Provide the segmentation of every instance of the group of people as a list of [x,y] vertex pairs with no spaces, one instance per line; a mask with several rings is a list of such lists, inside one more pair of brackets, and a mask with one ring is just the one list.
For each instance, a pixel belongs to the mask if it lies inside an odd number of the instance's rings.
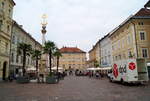
[[99,78],[103,78],[105,75],[102,73],[98,71],[94,72],[92,71],[90,71],[87,73],[90,78],[92,77]]
[[82,76],[89,76],[91,78],[92,77],[99,78],[103,78],[105,75],[106,77],[105,73],[98,71],[88,71],[78,70],[78,69],[74,71],[69,71],[69,75]]
[[88,73],[84,71],[82,71],[77,69],[75,72],[76,77],[77,76],[88,76],[86,74]]

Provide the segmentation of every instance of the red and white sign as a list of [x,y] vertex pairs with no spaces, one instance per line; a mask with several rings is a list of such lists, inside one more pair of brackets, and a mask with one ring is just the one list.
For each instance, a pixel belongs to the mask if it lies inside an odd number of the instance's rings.
[[130,70],[134,70],[136,67],[135,63],[131,62],[130,64],[129,62],[129,68]]
[[114,64],[113,69],[113,73],[115,77],[116,79],[118,75],[118,69],[117,64]]

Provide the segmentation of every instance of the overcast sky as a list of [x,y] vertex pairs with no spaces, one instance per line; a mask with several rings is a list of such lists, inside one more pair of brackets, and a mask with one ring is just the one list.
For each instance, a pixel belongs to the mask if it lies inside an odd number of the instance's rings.
[[85,51],[89,51],[96,42],[102,37],[108,33],[117,26],[129,16],[136,13],[148,0],[14,0],[16,4],[14,8],[14,14],[13,18],[21,25],[23,25],[23,28],[32,35],[35,39],[41,43],[41,31],[40,33],[41,27],[41,22],[42,18],[41,17],[45,12],[48,16],[47,21],[48,19],[47,32],[46,39],[49,40],[54,41],[60,49],[63,46],[69,46],[74,47],[76,46],[80,48]]

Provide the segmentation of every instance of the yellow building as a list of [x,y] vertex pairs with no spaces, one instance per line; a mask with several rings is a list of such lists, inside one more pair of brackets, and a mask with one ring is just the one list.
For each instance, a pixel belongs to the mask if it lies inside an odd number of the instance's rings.
[[12,18],[13,8],[15,4],[13,0],[0,0],[0,80],[4,79],[2,80],[4,80],[8,77],[9,71],[9,61],[10,47],[11,31],[12,22]]
[[[24,30],[22,25],[20,25],[15,21],[13,21],[12,31],[11,46],[10,64],[10,69],[11,73],[18,74],[20,69],[22,69],[23,63],[23,56],[18,55],[17,50],[17,46],[18,44],[23,42],[24,43],[30,44],[31,45],[33,50],[36,50],[34,49],[42,51],[42,45],[38,42],[28,33]],[[26,69],[29,68],[35,67],[35,60],[32,59],[32,56],[27,56],[26,59]]]
[[111,40],[112,44],[112,51],[113,61],[122,60],[122,59],[137,58],[142,58],[146,59],[147,62],[150,62],[150,9],[144,8],[142,8],[134,15],[130,17],[116,28],[114,31],[113,30],[110,36],[109,36]]
[[64,68],[65,69],[75,69],[73,70],[78,69],[84,69],[86,66],[86,52],[83,51],[76,47],[64,47],[60,49],[61,54],[62,52],[62,57],[60,57],[60,61],[59,66]]
[[90,64],[87,66],[92,67],[99,66],[100,64],[100,39],[93,47],[89,52],[89,61],[86,63]]

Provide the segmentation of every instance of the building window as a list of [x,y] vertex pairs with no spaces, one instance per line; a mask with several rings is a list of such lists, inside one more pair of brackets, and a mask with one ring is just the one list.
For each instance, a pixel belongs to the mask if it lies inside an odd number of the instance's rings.
[[12,53],[11,56],[11,61],[13,64],[14,60],[14,53]]
[[30,64],[30,59],[28,57],[28,64]]
[[4,21],[0,20],[0,29],[2,29],[3,22]]
[[17,43],[17,44],[21,43],[21,40],[20,39],[16,37]]
[[131,43],[131,39],[130,35],[128,35],[127,40],[128,44],[130,44]]
[[10,26],[8,24],[7,29],[8,34],[10,31]]
[[118,56],[121,61],[121,55]]
[[3,1],[2,4],[2,10],[3,10],[5,5]]
[[12,43],[15,44],[15,36],[13,36],[12,39]]
[[146,33],[142,31],[140,33],[140,40],[145,40],[146,38]]
[[118,59],[116,55],[115,58],[116,61]]
[[11,18],[11,9],[9,9],[9,15]]
[[8,50],[8,43],[6,43],[5,46],[5,51],[7,54]]
[[146,48],[142,48],[142,57],[144,58],[148,58],[148,49]]
[[20,62],[19,61],[19,55],[17,53],[16,58],[16,63]]
[[21,56],[21,63],[23,63],[23,56]]
[[143,22],[139,22],[138,25],[144,25],[144,23]]

